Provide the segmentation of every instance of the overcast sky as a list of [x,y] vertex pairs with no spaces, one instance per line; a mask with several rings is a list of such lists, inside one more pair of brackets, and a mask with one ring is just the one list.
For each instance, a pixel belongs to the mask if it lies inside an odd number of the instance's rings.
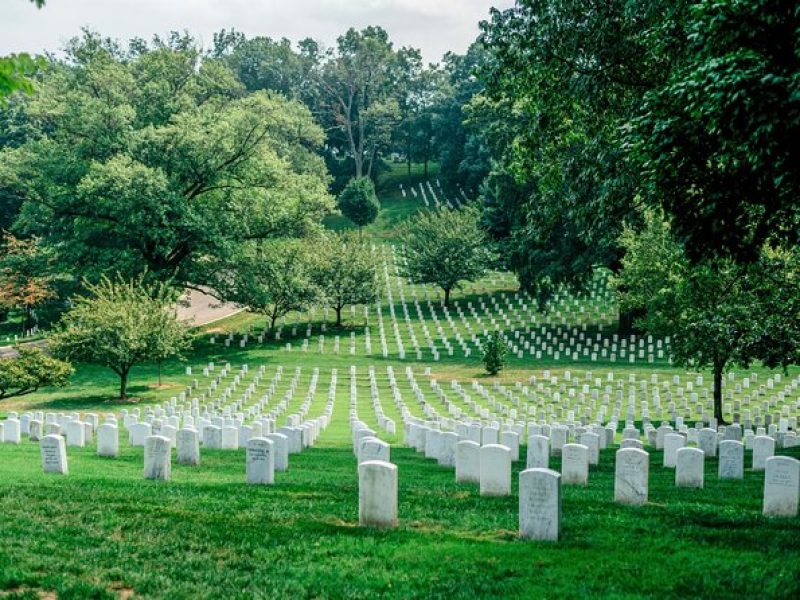
[[0,55],[17,52],[37,53],[60,50],[68,39],[79,34],[81,27],[88,26],[104,35],[127,41],[133,37],[151,38],[153,34],[187,29],[207,47],[213,43],[213,33],[223,28],[240,30],[249,36],[286,37],[293,41],[311,36],[328,46],[333,44],[337,36],[351,26],[360,27],[375,24],[383,26],[396,46],[409,45],[420,48],[426,61],[438,61],[447,50],[463,53],[478,33],[478,22],[487,17],[490,7],[506,8],[513,5],[513,0],[47,0],[46,7],[39,11],[27,0],[0,0]]

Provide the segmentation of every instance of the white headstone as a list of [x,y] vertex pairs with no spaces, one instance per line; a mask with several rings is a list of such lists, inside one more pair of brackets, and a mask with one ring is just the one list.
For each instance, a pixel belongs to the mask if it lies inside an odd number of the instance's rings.
[[176,457],[178,464],[192,466],[198,466],[200,463],[200,447],[199,432],[193,428],[186,427],[178,431],[176,435],[176,446],[177,450]]
[[580,485],[584,486],[588,484],[588,448],[581,444],[568,443],[562,447],[562,475],[561,482],[565,485]]
[[286,471],[289,467],[289,442],[287,437],[280,433],[273,433],[263,436],[275,443],[274,444],[273,448],[274,460],[274,469],[277,471]]
[[480,457],[480,496],[505,496],[511,494],[511,457],[510,450],[505,446],[493,444],[481,446]]
[[519,476],[519,530],[521,538],[537,540],[557,541],[560,533],[561,505],[561,487],[560,483],[561,475],[553,470],[541,468],[531,468],[521,472]]
[[763,515],[773,517],[797,517],[798,509],[800,490],[800,461],[794,458],[785,456],[774,456],[766,459],[763,505]]
[[272,441],[266,438],[252,438],[247,442],[246,451],[246,467],[247,483],[265,485],[274,483],[274,455],[273,451],[274,445]]
[[150,436],[145,440],[144,459],[144,479],[161,480],[169,481],[171,475],[171,439],[160,436]]
[[468,440],[462,440],[457,443],[456,448],[456,461],[455,465],[456,481],[459,482],[480,483],[480,451],[481,447],[479,443]]
[[676,467],[675,484],[677,487],[700,488],[704,488],[704,452],[698,448],[682,447],[676,450]]
[[649,456],[646,451],[634,448],[625,448],[617,451],[615,466],[615,481],[614,485],[615,501],[622,504],[640,505],[646,503],[648,498]]
[[102,457],[117,458],[119,454],[119,430],[117,426],[109,423],[105,423],[97,427],[96,431],[97,437],[97,455]]
[[382,461],[369,461],[359,464],[359,522],[361,526],[389,528],[397,526],[397,501],[398,479],[397,467],[390,463]]
[[766,436],[756,436],[753,440],[752,467],[753,471],[763,471],[766,466],[766,460],[774,455],[775,447],[775,441],[773,438]]
[[530,435],[528,439],[527,450],[526,465],[527,469],[538,468],[548,469],[549,465],[549,440],[546,436],[540,435]]
[[744,443],[733,440],[724,440],[719,443],[718,451],[719,457],[719,468],[718,475],[720,479],[743,479],[744,475]]
[[664,437],[663,467],[674,468],[676,467],[678,450],[685,446],[685,439],[683,435],[675,433],[667,433]]
[[42,466],[44,473],[68,474],[68,468],[65,439],[59,435],[46,435],[39,441]]

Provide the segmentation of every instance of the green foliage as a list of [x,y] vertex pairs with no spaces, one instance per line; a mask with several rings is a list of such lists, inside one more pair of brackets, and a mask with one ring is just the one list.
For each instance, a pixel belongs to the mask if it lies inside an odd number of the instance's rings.
[[312,280],[312,261],[306,240],[276,240],[266,242],[251,248],[224,269],[214,287],[224,300],[245,306],[252,311],[267,316],[271,332],[277,320],[291,312],[305,310],[317,298],[317,291]]
[[67,362],[50,357],[38,348],[18,348],[19,357],[0,359],[0,399],[25,395],[34,392],[43,387],[54,386],[62,387],[68,384],[69,378],[73,372],[71,365]]
[[405,260],[404,275],[416,283],[432,283],[442,288],[445,294],[445,304],[449,304],[450,293],[461,281],[477,279],[487,271],[493,259],[490,243],[479,223],[480,214],[475,208],[467,207],[460,210],[425,211],[419,213],[400,228],[401,254]]
[[320,237],[311,247],[314,256],[313,279],[318,290],[322,301],[336,311],[336,326],[342,325],[341,312],[347,304],[367,304],[373,302],[378,296],[378,280],[377,267],[370,244],[348,233],[335,234],[331,233]]
[[157,279],[201,284],[209,278],[207,257],[228,261],[252,240],[303,234],[317,227],[320,218],[334,207],[327,190],[328,178],[322,159],[313,151],[323,143],[323,134],[305,107],[273,93],[258,92],[242,98],[242,86],[220,62],[203,57],[191,38],[174,35],[166,41],[156,39],[152,47],[137,41],[126,54],[112,42],[89,33],[69,45],[67,63],[53,63],[24,109],[38,131],[20,146],[0,151],[0,186],[8,196],[20,198],[21,212],[14,226],[20,232],[39,234],[57,250],[62,269],[96,280],[100,274],[118,272],[132,277],[146,269]]
[[363,177],[358,179],[352,179],[338,197],[338,206],[343,214],[360,228],[375,221],[380,209],[380,204],[375,192],[375,187],[371,179]]
[[0,58],[0,107],[5,107],[5,98],[17,91],[30,94],[33,90],[33,85],[29,77],[34,74],[38,66],[37,62],[27,54],[23,53]]
[[664,83],[673,64],[687,53],[688,0],[605,1],[593,0],[520,0],[512,10],[493,11],[491,21],[484,24],[481,39],[490,55],[479,72],[487,88],[469,104],[469,117],[486,135],[495,165],[484,192],[492,235],[502,240],[501,251],[525,287],[545,297],[562,282],[578,289],[590,281],[596,265],[618,269],[621,250],[617,241],[624,223],[638,224],[637,196],[640,179],[636,166],[629,162],[622,133],[639,110],[643,93]]
[[126,399],[129,373],[132,367],[143,362],[159,362],[171,356],[177,356],[190,347],[191,339],[187,327],[178,320],[174,308],[174,293],[168,283],[146,284],[143,276],[126,282],[121,278],[113,280],[103,276],[98,284],[85,283],[90,296],[73,298],[73,308],[64,315],[58,329],[50,341],[54,355],[74,361],[105,365],[120,377],[120,399]]
[[800,363],[800,258],[797,251],[763,250],[757,263],[742,265],[728,259],[711,259],[696,263],[691,263],[664,220],[651,217],[641,234],[627,227],[621,241],[626,251],[621,272],[616,282],[622,309],[641,310],[645,313],[639,324],[655,336],[672,336],[671,349],[674,363],[695,369],[710,367],[715,373],[715,416],[722,421],[721,390],[721,374],[733,363],[747,367],[756,359],[771,367]]
[[689,37],[691,45],[687,58],[673,69],[667,82],[645,95],[640,118],[635,121],[628,137],[643,174],[643,194],[652,205],[662,206],[672,220],[676,236],[685,241],[690,259],[698,261],[713,255],[732,258],[738,262],[759,261],[763,243],[790,245],[800,242],[800,185],[798,139],[800,135],[800,110],[798,106],[800,59],[797,50],[800,39],[800,14],[795,3],[760,0],[704,0],[693,6]]
[[491,375],[496,375],[504,369],[506,361],[506,356],[508,348],[499,333],[500,332],[494,331],[485,344],[482,360],[486,370]]

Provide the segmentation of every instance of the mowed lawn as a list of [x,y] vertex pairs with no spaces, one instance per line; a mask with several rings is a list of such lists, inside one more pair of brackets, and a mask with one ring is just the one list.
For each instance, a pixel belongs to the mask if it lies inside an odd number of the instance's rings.
[[[761,516],[763,474],[746,470],[744,481],[718,481],[716,459],[706,461],[706,487],[702,491],[674,488],[674,471],[661,467],[661,452],[651,452],[650,503],[641,508],[613,504],[613,448],[602,452],[600,467],[592,467],[588,488],[564,487],[562,537],[559,543],[521,541],[517,537],[517,475],[522,465],[514,465],[514,494],[505,498],[481,498],[475,485],[455,484],[454,472],[408,449],[392,447],[392,459],[399,468],[399,527],[391,532],[359,528],[356,459],[347,444],[347,405],[337,398],[332,424],[315,447],[291,457],[289,472],[277,473],[275,486],[255,487],[244,484],[245,451],[203,451],[199,469],[174,465],[172,482],[144,481],[142,449],[123,445],[120,459],[100,459],[92,449],[69,448],[70,474],[65,477],[41,473],[38,446],[26,441],[20,446],[0,445],[0,589],[9,597],[39,597],[42,592],[55,592],[59,598],[125,597],[168,598],[439,598],[696,597],[742,597],[797,598],[800,594],[800,519],[767,519]],[[800,447],[782,452],[800,458]],[[559,459],[553,458],[551,468],[560,469]]]

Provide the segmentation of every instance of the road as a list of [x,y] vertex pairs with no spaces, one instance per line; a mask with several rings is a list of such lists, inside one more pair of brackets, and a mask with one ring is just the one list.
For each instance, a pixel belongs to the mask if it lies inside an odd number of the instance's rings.
[[[177,308],[178,318],[194,326],[202,326],[220,320],[244,310],[237,305],[229,303],[223,303],[207,293],[196,290],[187,290],[185,298],[188,299],[188,303],[181,302]],[[13,346],[0,346],[0,358],[14,358],[17,354]],[[46,344],[46,340],[39,340],[25,345],[35,347],[42,347]]]

